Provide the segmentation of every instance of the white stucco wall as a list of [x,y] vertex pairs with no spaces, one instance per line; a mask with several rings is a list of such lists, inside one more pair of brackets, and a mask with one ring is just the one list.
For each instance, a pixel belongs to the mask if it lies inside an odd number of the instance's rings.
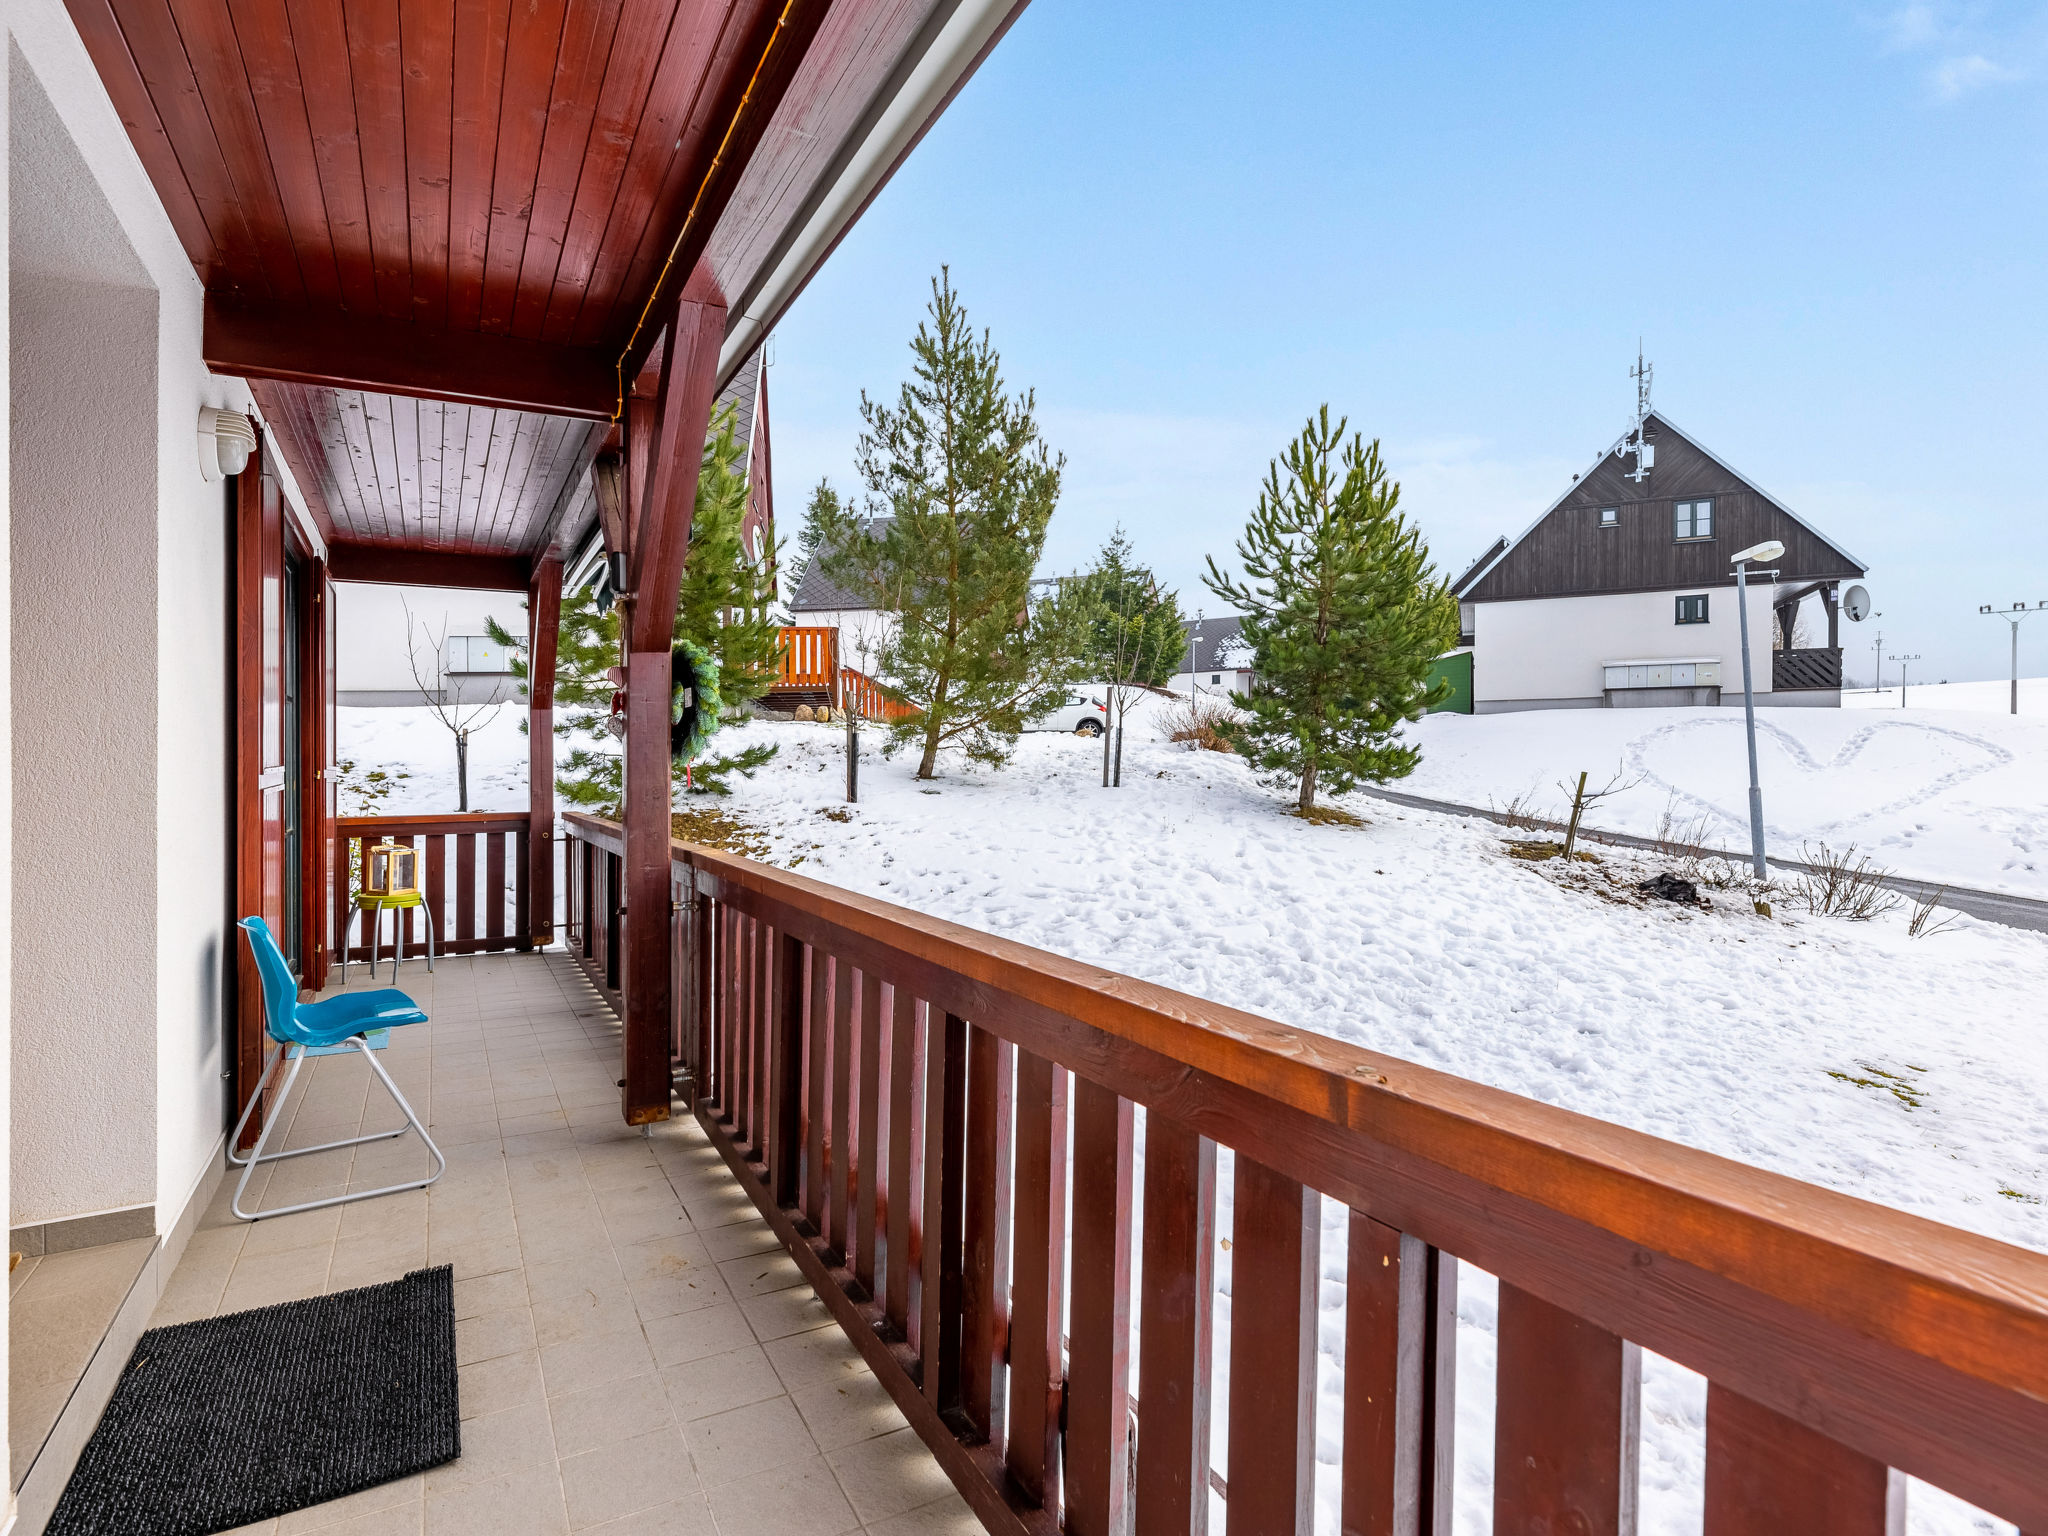
[[[10,295],[15,484],[11,512],[16,776],[31,775],[32,794],[14,796],[12,862],[18,887],[36,891],[14,928],[13,1039],[11,1225],[154,1203],[160,1231],[175,1219],[215,1152],[224,1128],[222,996],[230,803],[228,489],[200,474],[195,423],[201,405],[249,409],[244,385],[208,374],[200,358],[202,289],[60,0],[13,0],[6,11],[14,53],[11,162],[9,265],[19,291]],[[92,343],[74,358],[43,354],[42,341],[69,328]],[[79,297],[79,286],[97,287],[98,313]]]
[[342,693],[403,693],[415,691],[415,680],[407,655],[407,613],[410,609],[412,645],[418,650],[422,674],[432,681],[437,675],[436,643],[441,635],[482,635],[486,617],[493,617],[516,638],[525,636],[528,620],[520,593],[342,583],[337,585],[337,689]]
[[879,664],[879,653],[894,632],[896,621],[894,615],[873,610],[814,610],[791,615],[795,624],[804,627],[832,627],[839,631],[839,661],[843,665],[873,673]]
[[[1474,607],[1474,704],[1507,701],[1600,699],[1603,688],[1602,664],[1607,660],[1674,657],[1719,657],[1724,697],[1741,695],[1740,648],[1735,588],[1728,586],[1703,589],[1710,596],[1707,624],[1675,624],[1676,591],[1476,603]],[[1765,584],[1749,588],[1750,637],[1758,692],[1768,692],[1771,685],[1772,586]]]

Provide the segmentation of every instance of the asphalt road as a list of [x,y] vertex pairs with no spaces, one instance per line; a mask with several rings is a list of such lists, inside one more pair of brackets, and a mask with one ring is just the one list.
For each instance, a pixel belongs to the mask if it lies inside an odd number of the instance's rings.
[[[1885,876],[1880,883],[1914,900],[1939,892],[1939,904],[1983,920],[2032,931],[2048,932],[2048,901],[1897,876]],[[1361,792],[1388,802],[1415,809],[1498,820],[1493,810],[1389,790],[1367,787]],[[1659,846],[1655,839],[1582,827],[1578,836],[1592,842],[1655,851]],[[1770,866],[1805,873],[1812,867],[1797,859],[1766,857]],[[1747,853],[1723,850],[1704,850],[1738,864],[1746,862]],[[1565,824],[1538,820],[1535,825],[1562,833]]]

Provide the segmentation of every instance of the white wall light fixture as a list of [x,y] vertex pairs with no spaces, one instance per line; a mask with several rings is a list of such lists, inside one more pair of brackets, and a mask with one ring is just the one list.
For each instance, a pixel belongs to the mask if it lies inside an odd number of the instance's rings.
[[199,411],[198,444],[200,465],[204,481],[211,482],[242,473],[256,447],[256,435],[245,414],[232,410],[203,407]]

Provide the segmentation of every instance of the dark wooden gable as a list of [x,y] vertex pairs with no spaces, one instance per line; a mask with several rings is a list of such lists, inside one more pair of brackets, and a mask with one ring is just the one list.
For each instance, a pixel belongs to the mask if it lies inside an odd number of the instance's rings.
[[[1610,453],[1484,575],[1458,593],[1467,602],[1705,587],[1732,582],[1731,554],[1769,538],[1783,542],[1787,553],[1778,563],[1780,582],[1857,578],[1864,568],[1653,414],[1648,427],[1656,452],[1655,468],[1640,486],[1627,476],[1635,461]],[[1674,534],[1674,503],[1703,496],[1714,500],[1714,537],[1682,542]],[[1600,510],[1618,508],[1618,525],[1601,527]]]

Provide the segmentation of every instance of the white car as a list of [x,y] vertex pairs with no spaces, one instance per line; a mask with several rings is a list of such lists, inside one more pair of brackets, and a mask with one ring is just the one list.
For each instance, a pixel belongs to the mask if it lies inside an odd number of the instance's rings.
[[1026,732],[1063,732],[1099,738],[1105,731],[1108,711],[1106,690],[1099,685],[1090,685],[1081,691],[1071,693],[1062,701],[1025,724],[1023,728]]

